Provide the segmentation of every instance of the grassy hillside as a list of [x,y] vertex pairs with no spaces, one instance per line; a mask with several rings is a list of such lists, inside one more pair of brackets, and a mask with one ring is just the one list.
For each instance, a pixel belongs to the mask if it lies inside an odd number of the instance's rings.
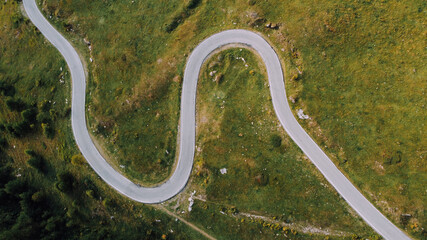
[[[427,144],[423,137],[426,122],[425,105],[425,34],[426,5],[421,1],[325,1],[321,2],[259,0],[179,1],[113,1],[69,1],[43,0],[43,10],[57,26],[81,51],[89,70],[88,115],[92,130],[114,166],[129,176],[147,185],[157,183],[167,178],[174,163],[179,107],[180,83],[186,58],[197,43],[214,32],[232,28],[245,28],[261,32],[270,40],[282,58],[285,67],[287,91],[295,113],[301,108],[312,119],[300,120],[303,126],[335,162],[376,206],[397,224],[416,237],[425,237],[426,168],[425,151]],[[309,175],[316,175],[316,170],[312,169]]]
[[0,171],[0,239],[161,239],[163,235],[168,239],[201,239],[200,235],[181,222],[152,207],[132,202],[118,194],[103,183],[79,155],[71,133],[70,120],[70,80],[66,65],[57,51],[45,41],[43,36],[20,13],[19,7],[13,0],[0,4],[0,21],[2,25],[0,32]]
[[[221,218],[208,216],[212,212],[217,216],[222,211],[228,218],[235,219],[240,223],[253,221],[253,225],[283,233],[283,227],[288,227],[288,233],[292,236],[291,229],[302,234],[320,237],[313,229],[322,229],[330,232],[331,237],[349,237],[354,233],[365,237],[373,234],[368,226],[354,213],[320,174],[315,174],[315,168],[286,134],[277,119],[272,104],[264,67],[257,56],[246,49],[233,48],[214,55],[207,62],[202,72],[198,88],[197,103],[197,149],[191,184],[186,191],[194,194],[196,201],[192,207],[196,210],[186,213],[193,221],[203,224],[215,225],[218,231],[228,233],[228,228],[222,228]],[[178,197],[180,207],[175,209],[178,213],[187,209],[186,197]],[[250,235],[241,232],[242,238],[251,239]],[[249,215],[263,216],[259,220]],[[177,203],[173,202],[170,207],[175,208]]]
[[[425,112],[426,69],[425,40],[426,5],[420,1],[357,1],[344,3],[337,3],[312,9],[305,19],[298,24],[299,19],[286,20],[287,16],[294,15],[299,6],[291,5],[283,13],[272,15],[272,21],[284,22],[282,33],[274,33],[279,43],[278,48],[284,46],[289,53],[286,58],[287,67],[287,89],[295,112],[300,109],[310,116],[310,120],[301,120],[302,125],[336,163],[375,205],[390,218],[415,236],[425,237],[426,218],[425,211],[427,175],[425,150],[427,146],[424,135],[427,116]],[[271,9],[265,5],[259,5],[266,12]]]

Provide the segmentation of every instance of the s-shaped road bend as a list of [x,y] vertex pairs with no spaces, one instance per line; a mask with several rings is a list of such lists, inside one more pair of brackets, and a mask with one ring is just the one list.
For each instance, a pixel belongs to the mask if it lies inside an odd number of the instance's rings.
[[57,31],[50,24],[44,17],[38,8],[35,0],[23,0],[24,8],[29,18],[40,31],[59,51],[65,59],[71,72],[72,84],[72,108],[71,117],[73,133],[77,144],[84,157],[97,174],[108,184],[122,194],[136,201],[144,203],[159,203],[167,200],[179,193],[186,185],[192,169],[195,147],[195,113],[197,84],[200,70],[204,62],[214,50],[229,44],[238,44],[247,46],[255,50],[260,56],[266,66],[273,106],[277,116],[287,133],[321,172],[330,183],[347,202],[372,228],[386,239],[393,239],[400,240],[409,238],[374,207],[339,170],[328,157],[299,124],[292,113],[287,101],[281,64],[277,55],[268,42],[261,36],[253,32],[245,30],[228,30],[213,35],[201,42],[193,51],[189,57],[185,69],[182,90],[180,115],[179,156],[175,171],[167,181],[159,186],[150,188],[138,186],[113,169],[101,155],[92,141],[87,128],[85,112],[86,77],[84,68],[78,54],[69,42]]

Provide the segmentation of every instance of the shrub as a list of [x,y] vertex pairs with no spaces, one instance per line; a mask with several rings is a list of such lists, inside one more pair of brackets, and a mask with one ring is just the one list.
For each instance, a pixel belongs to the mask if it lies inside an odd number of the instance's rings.
[[189,5],[186,5],[184,9],[181,10],[178,14],[174,16],[168,24],[166,24],[165,28],[165,32],[170,33],[176,29],[184,20],[190,16],[192,12],[191,10],[195,8],[200,4],[201,0],[190,0],[188,4]]
[[71,192],[73,189],[75,184],[75,180],[73,175],[69,172],[60,172],[62,173],[58,173],[57,178],[58,180],[55,185],[58,190],[65,193]]
[[13,135],[15,136],[15,129],[13,125],[14,124],[9,123],[7,124],[6,124],[5,128],[7,131],[8,132]]
[[190,0],[186,8],[190,10],[190,9],[194,9],[195,8],[200,4],[201,0]]
[[83,156],[79,154],[77,155],[72,156],[71,161],[71,163],[75,166],[79,166],[84,164],[85,162],[85,160]]
[[272,146],[276,148],[281,146],[282,142],[282,140],[280,136],[275,134],[276,135],[272,135],[270,139],[270,141],[272,145]]
[[24,152],[25,154],[31,157],[35,157],[37,155],[34,150],[30,149],[26,149]]
[[37,110],[38,109],[32,108],[28,109],[27,109],[21,112],[21,115],[25,122],[26,121],[30,123],[32,123],[36,122]]
[[36,118],[37,122],[41,123],[45,123],[45,124],[50,122],[50,115],[48,113],[44,112],[41,112],[37,114]]
[[5,166],[0,168],[0,187],[4,187],[4,185],[8,183],[13,178],[12,175],[12,168],[8,166]]
[[180,15],[176,15],[171,21],[170,23],[166,25],[165,29],[167,33],[170,33],[176,29],[183,20],[183,17]]
[[50,109],[49,112],[49,114],[52,120],[55,121],[57,117],[57,114],[55,110],[54,109]]
[[268,176],[263,173],[260,174],[254,177],[255,181],[255,183],[260,186],[266,186],[268,184],[269,180]]
[[21,99],[15,100],[11,98],[10,98],[6,100],[6,104],[9,110],[14,111],[23,111],[21,110],[25,109],[26,105]]
[[296,73],[292,75],[291,80],[291,81],[295,81],[299,80],[300,76],[299,78],[299,75]]
[[43,133],[47,138],[52,139],[53,139],[53,138],[55,134],[54,130],[50,124],[48,123],[42,123],[41,125],[43,132]]
[[32,126],[29,122],[23,121],[21,121],[14,126],[15,132],[18,136],[22,136],[30,132],[31,128],[35,126],[33,124]]
[[30,149],[26,149],[25,152],[26,155],[30,156],[30,157],[27,162],[28,165],[34,168],[40,172],[43,173],[47,172],[46,171],[46,163],[43,157],[37,154],[34,150]]
[[26,186],[25,182],[20,181],[19,179],[14,179],[16,180],[10,181],[5,185],[5,191],[10,194],[14,195],[18,195],[26,191],[27,190],[27,186]]
[[44,159],[40,156],[32,156],[27,162],[28,165],[34,168],[38,171],[42,173],[45,173],[46,171],[46,164]]
[[45,198],[45,196],[43,192],[39,191],[37,192],[35,192],[31,197],[32,201],[36,202],[37,203],[43,202]]
[[15,13],[10,16],[10,19],[13,24],[13,28],[18,28],[23,21],[24,20],[21,14]]
[[400,223],[404,226],[408,225],[409,222],[412,217],[412,215],[408,214],[401,214],[400,219]]
[[114,208],[115,205],[114,201],[110,200],[112,199],[107,198],[102,201],[102,205],[106,208]]
[[7,124],[6,126],[6,130],[11,134],[16,137],[21,137],[27,133],[28,133],[31,128],[31,126],[28,122],[24,121],[21,122],[12,124],[12,123]]
[[7,141],[4,137],[0,137],[0,149],[3,148],[3,149],[7,147],[8,146],[8,142]]
[[86,190],[86,192],[85,192],[87,196],[91,198],[92,199],[94,199],[95,198],[94,193],[94,191],[92,190]]
[[14,87],[15,86],[10,85],[5,82],[0,82],[0,91],[4,96],[8,96],[10,97],[14,96],[14,95],[16,91]]
[[40,111],[44,112],[48,112],[50,108],[51,104],[50,105],[49,101],[45,100],[43,101],[42,101],[39,107]]

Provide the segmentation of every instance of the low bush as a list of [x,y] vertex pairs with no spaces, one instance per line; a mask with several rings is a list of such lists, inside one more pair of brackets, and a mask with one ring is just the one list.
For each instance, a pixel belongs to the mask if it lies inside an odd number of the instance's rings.
[[42,123],[41,125],[43,132],[43,133],[47,138],[52,139],[54,138],[55,132],[53,128],[50,123]]
[[44,159],[40,156],[35,156],[37,157],[31,157],[27,162],[28,165],[32,167],[38,171],[42,173],[46,173],[46,164]]
[[10,111],[21,111],[25,109],[26,108],[26,104],[20,99],[15,100],[12,98],[10,98],[6,100],[6,105]]
[[75,179],[73,175],[69,172],[61,172],[57,174],[57,181],[55,185],[58,190],[65,193],[69,193],[73,191],[75,184]]
[[272,146],[276,148],[281,146],[282,142],[282,140],[280,136],[276,134],[275,134],[271,136],[270,141]]

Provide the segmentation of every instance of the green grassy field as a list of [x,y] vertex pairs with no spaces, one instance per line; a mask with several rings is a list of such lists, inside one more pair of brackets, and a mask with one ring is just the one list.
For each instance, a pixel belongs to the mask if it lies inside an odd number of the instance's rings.
[[[294,16],[300,6],[292,5],[283,12],[272,15],[272,21],[285,22],[282,33],[275,33],[276,42],[284,42],[277,47],[285,46],[287,73],[286,77],[288,94],[296,101],[292,106],[295,111],[302,108],[312,119],[301,121],[302,125],[336,163],[375,205],[393,221],[418,237],[425,237],[426,216],[425,212],[427,173],[425,151],[427,144],[423,136],[426,129],[425,98],[426,81],[425,54],[425,4],[420,1],[371,1],[356,1],[351,3],[337,3],[327,7],[323,10],[317,9],[298,25],[299,18],[290,17],[287,21],[285,16]],[[265,12],[271,10],[266,6],[261,6]],[[298,76],[296,80],[291,80],[294,76]],[[403,214],[410,214],[409,218]]]
[[[236,225],[251,221],[244,214],[254,214],[278,221],[278,227],[265,221],[252,223],[263,230],[268,229],[273,230],[270,237],[278,232],[283,233],[282,223],[294,224],[293,228],[301,233],[304,226],[338,232],[345,232],[339,236],[351,236],[352,232],[365,237],[373,234],[360,218],[355,217],[347,205],[321,175],[316,173],[316,169],[284,132],[274,112],[264,68],[259,58],[246,49],[234,48],[222,52],[211,57],[202,70],[198,88],[197,101],[197,148],[191,184],[186,191],[191,193],[194,191],[199,200],[195,204],[199,209],[187,213],[192,220],[206,226],[215,226],[216,231],[231,234],[222,219],[230,218],[226,221],[237,221]],[[245,229],[242,225],[240,232],[242,239],[250,239],[253,233],[249,231],[244,234]],[[233,208],[231,216],[217,216]],[[178,213],[188,206],[184,203],[177,211]],[[310,232],[305,229],[305,238]],[[180,199],[190,197],[185,194]],[[177,203],[171,202],[172,208]],[[209,217],[213,212],[216,217]]]
[[[170,172],[173,158],[164,154],[175,143],[179,96],[179,85],[172,81],[173,77],[181,75],[186,56],[197,42],[214,32],[231,28],[247,28],[263,32],[274,45],[283,59],[287,82],[287,90],[294,110],[303,109],[312,119],[301,123],[367,197],[371,200],[396,223],[415,234],[422,234],[426,222],[424,204],[425,200],[426,170],[425,152],[426,143],[423,139],[425,113],[425,66],[424,42],[425,6],[421,1],[389,1],[375,2],[367,1],[310,3],[301,1],[204,1],[188,13],[173,31],[169,32],[164,28],[185,10],[185,3],[167,1],[156,4],[149,2],[128,4],[121,1],[109,6],[98,3],[82,8],[77,0],[70,5],[64,2],[48,1],[50,6],[60,5],[59,15],[63,21],[75,25],[75,32],[93,42],[93,56],[96,68],[92,73],[93,78],[92,127],[111,120],[101,141],[116,143],[105,145],[112,155],[112,162],[125,165],[127,174],[139,179],[148,184],[165,179]],[[270,22],[279,25],[277,30],[266,29],[264,25]],[[138,123],[143,126],[136,137],[133,131]],[[402,214],[411,214],[411,220],[401,219]],[[158,146],[158,151],[152,150],[151,145]],[[149,11],[158,7],[163,11]],[[149,136],[153,132],[162,137]],[[158,125],[168,125],[159,130]],[[158,109],[157,113],[147,109]],[[145,174],[152,171],[159,174]]]
[[[300,121],[304,128],[372,202],[394,222],[415,237],[425,237],[426,168],[425,151],[427,143],[423,137],[426,122],[425,107],[425,34],[426,5],[421,1],[328,1],[324,2],[240,0],[201,1],[197,6],[185,1],[144,1],[140,2],[66,1],[49,0],[43,2],[43,9],[49,18],[80,51],[87,64],[89,73],[88,114],[90,127],[109,160],[116,168],[140,183],[150,185],[166,179],[172,169],[175,156],[176,137],[179,113],[180,79],[187,56],[198,42],[215,32],[232,28],[244,28],[261,32],[273,45],[284,62],[287,92],[295,112],[302,108],[312,119]],[[46,79],[59,79],[64,62],[59,57],[52,64],[7,72],[38,75],[48,72],[52,78],[40,77],[39,85]],[[58,119],[66,120],[66,104],[59,101],[68,93],[65,89],[58,87],[44,92],[59,104],[53,107]],[[17,59],[25,60],[33,51],[29,46],[26,56],[15,52],[4,53],[10,43],[2,40],[2,53],[3,69],[8,69],[10,60]],[[234,203],[232,197],[214,191],[222,185],[220,181],[211,185],[211,193],[226,203]],[[8,112],[2,107],[4,116],[22,124],[21,114]],[[4,15],[12,25],[22,23],[18,15]],[[17,81],[19,91],[27,93],[24,89],[39,86]],[[55,120],[45,127],[59,130],[64,124]],[[3,30],[2,35],[23,37],[20,32]],[[268,29],[263,26],[270,22],[278,25],[277,29]],[[28,39],[28,45],[33,47],[41,43]],[[53,52],[39,56],[39,60],[53,56]],[[238,161],[228,154],[229,165]],[[17,123],[12,130],[26,127]],[[316,170],[311,167],[310,174],[316,176]],[[298,152],[290,141],[289,148]],[[290,166],[286,169],[298,168],[297,164]],[[83,39],[90,41],[90,49]],[[10,76],[10,83],[17,76]],[[248,127],[244,122],[239,128]],[[271,140],[263,138],[264,144]],[[64,84],[69,84],[65,75]],[[307,160],[304,165],[312,166]],[[238,177],[245,177],[242,171]],[[230,136],[229,142],[236,141]]]
[[161,239],[163,235],[168,239],[203,239],[200,235],[186,225],[153,207],[129,201],[104,184],[80,156],[73,139],[70,123],[70,78],[65,63],[56,49],[46,42],[43,36],[21,15],[19,7],[13,0],[0,4],[0,20],[2,24],[0,31],[0,170],[0,239]]
[[[426,220],[424,212],[426,173],[423,135],[425,116],[424,112],[425,70],[424,38],[425,6],[421,1],[343,1],[315,2],[293,1],[202,1],[197,7],[188,9],[188,2],[177,1],[137,2],[117,1],[113,4],[100,2],[82,3],[78,1],[46,1],[44,7],[53,20],[71,29],[69,35],[79,45],[84,37],[91,41],[92,51],[82,47],[81,51],[93,58],[93,63],[88,63],[91,72],[89,113],[91,125],[114,165],[123,165],[126,174],[148,185],[165,179],[172,168],[174,156],[165,155],[166,150],[173,152],[178,121],[180,84],[179,79],[187,56],[198,42],[212,33],[231,28],[244,28],[262,32],[272,43],[282,57],[285,68],[288,94],[294,110],[303,109],[312,119],[300,122],[367,197],[396,223],[417,236],[423,235]],[[263,26],[270,22],[278,25],[277,29],[268,29]],[[402,214],[410,214],[412,219],[401,218]]]

